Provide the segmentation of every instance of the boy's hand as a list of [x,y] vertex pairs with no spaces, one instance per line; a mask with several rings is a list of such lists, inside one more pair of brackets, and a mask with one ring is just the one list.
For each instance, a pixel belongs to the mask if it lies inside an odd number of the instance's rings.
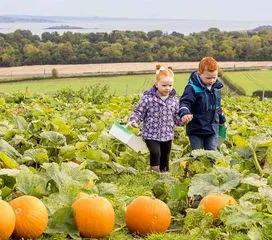
[[193,118],[193,115],[191,114],[187,114],[185,115],[181,118],[182,122],[186,124],[190,122]]

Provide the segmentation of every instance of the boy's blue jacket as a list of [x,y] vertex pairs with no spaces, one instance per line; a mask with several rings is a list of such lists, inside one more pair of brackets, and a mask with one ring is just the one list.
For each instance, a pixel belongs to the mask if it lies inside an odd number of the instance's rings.
[[193,114],[193,119],[187,125],[186,129],[187,135],[199,135],[201,136],[206,135],[217,134],[218,130],[218,125],[225,123],[226,120],[221,108],[221,89],[223,85],[217,78],[216,82],[212,86],[210,91],[202,82],[197,71],[196,71],[191,74],[188,84],[185,88],[183,95],[180,98],[180,103],[179,114],[181,117],[187,114]]

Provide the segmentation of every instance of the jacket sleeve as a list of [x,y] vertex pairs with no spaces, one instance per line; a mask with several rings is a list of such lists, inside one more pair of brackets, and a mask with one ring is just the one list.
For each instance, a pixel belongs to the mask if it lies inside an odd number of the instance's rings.
[[176,106],[174,114],[174,118],[173,118],[175,125],[182,126],[185,124],[181,121],[181,117],[179,115],[179,99],[177,98]]
[[184,91],[182,96],[180,97],[179,108],[179,116],[182,117],[187,114],[191,114],[192,112],[192,106],[195,102],[196,100],[195,93],[192,87],[193,86],[187,85]]
[[148,100],[146,96],[143,96],[140,102],[135,108],[133,111],[132,115],[130,117],[130,121],[134,121],[138,124],[140,124],[144,119],[146,115],[148,103]]

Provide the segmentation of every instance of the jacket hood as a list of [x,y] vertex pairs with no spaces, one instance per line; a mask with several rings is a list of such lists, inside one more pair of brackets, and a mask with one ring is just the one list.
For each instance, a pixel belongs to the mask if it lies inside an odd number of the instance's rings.
[[[190,77],[190,80],[188,81],[192,81],[193,84],[199,87],[203,88],[207,88],[203,83],[197,71],[196,71],[192,73]],[[224,86],[223,85],[217,78],[215,82],[212,86],[212,88],[215,88],[220,89]]]

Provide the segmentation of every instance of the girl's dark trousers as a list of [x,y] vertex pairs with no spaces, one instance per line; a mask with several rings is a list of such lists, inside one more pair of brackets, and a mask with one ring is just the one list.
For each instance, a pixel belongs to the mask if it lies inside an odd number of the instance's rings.
[[162,142],[154,140],[145,140],[145,141],[150,153],[150,165],[151,167],[156,166],[160,166],[160,171],[168,171],[169,169],[169,160],[172,142],[172,140],[164,142]]

